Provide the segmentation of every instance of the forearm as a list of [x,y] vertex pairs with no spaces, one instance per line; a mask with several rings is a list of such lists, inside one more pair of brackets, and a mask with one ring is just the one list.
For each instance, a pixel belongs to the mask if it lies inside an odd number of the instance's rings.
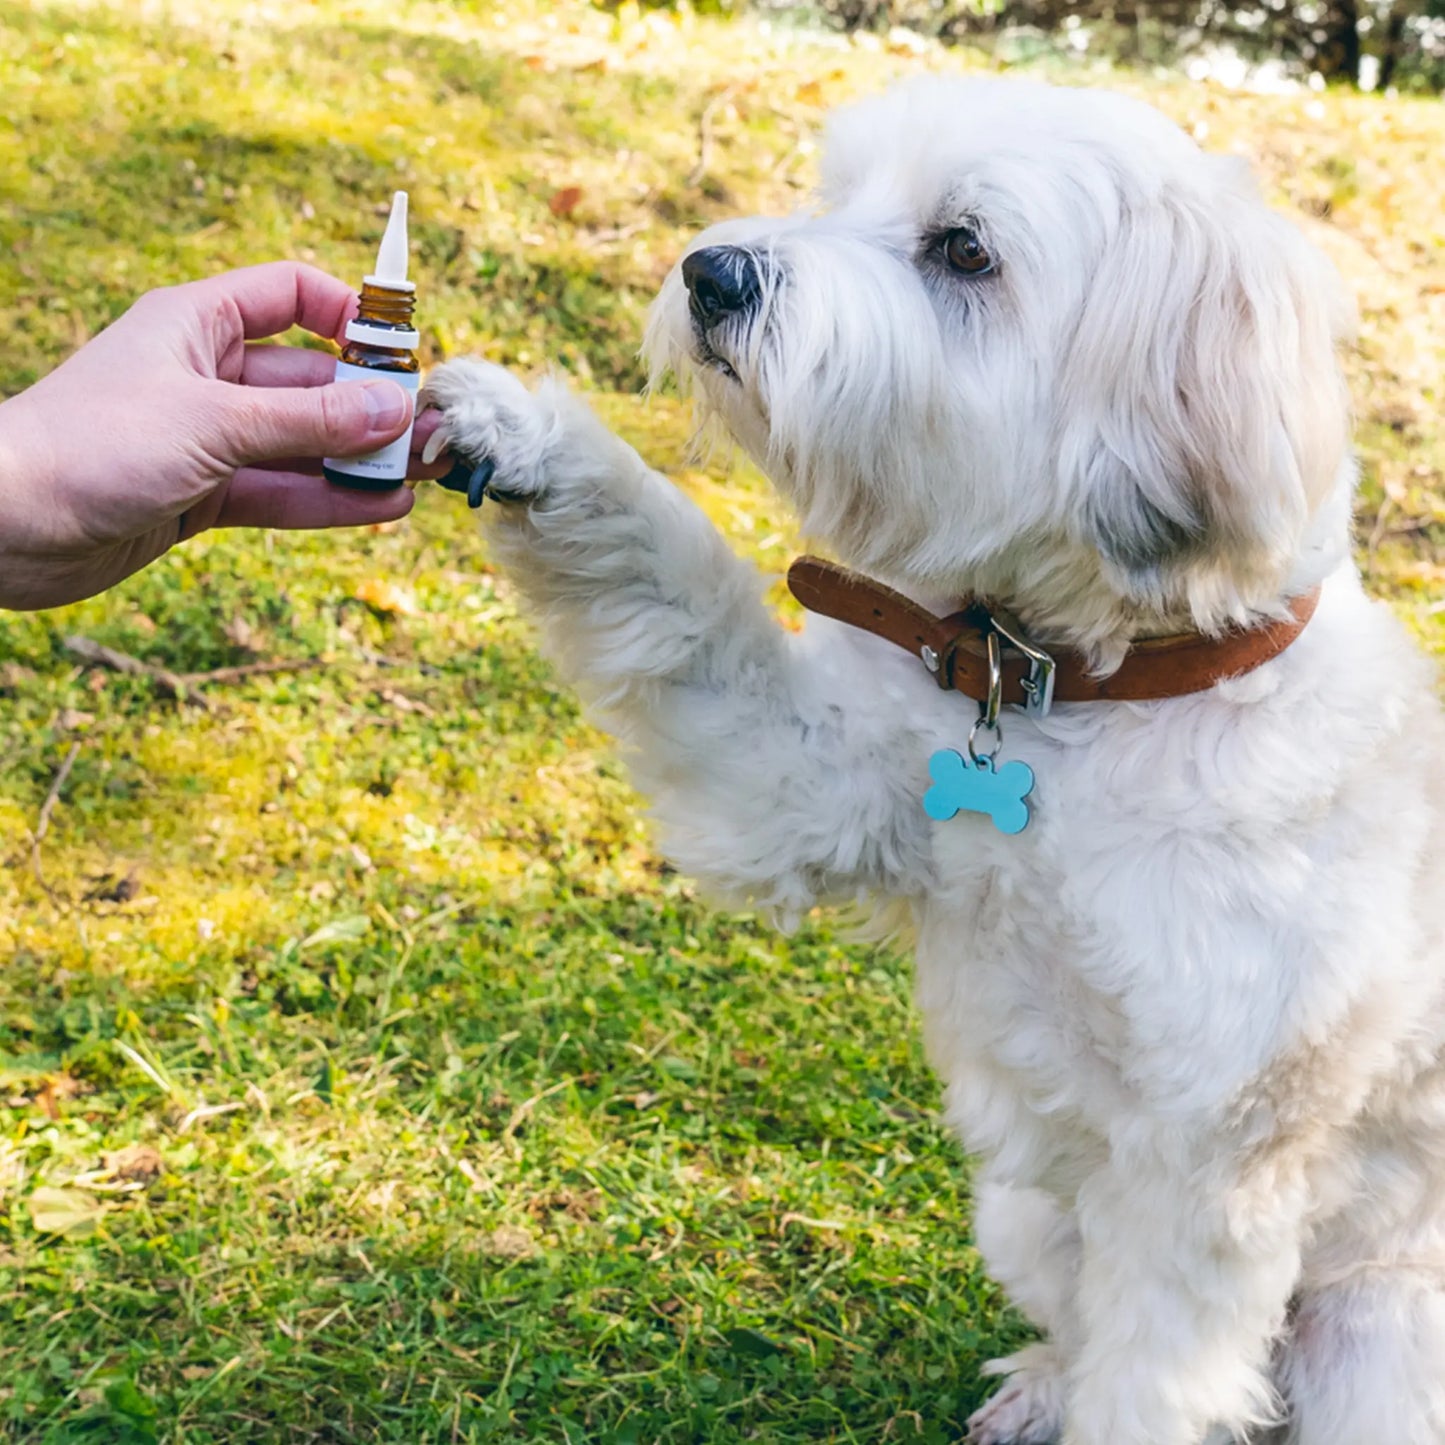
[[782,638],[760,601],[764,584],[754,568],[735,555],[698,507],[594,419],[574,397],[555,397],[562,411],[546,463],[547,482],[530,505],[503,505],[490,512],[488,534],[497,557],[526,596],[547,635],[548,649],[571,679],[591,695],[618,701],[637,688],[658,684],[707,686],[719,676],[736,677],[743,666],[766,667]]
[[897,715],[870,708],[870,699],[839,694],[835,676],[773,618],[761,600],[765,583],[753,567],[735,555],[700,510],[591,417],[566,416],[548,460],[546,485],[531,506],[501,506],[488,527],[495,555],[527,599],[543,630],[545,651],[593,704],[600,723],[620,737],[636,784],[651,799],[670,857],[719,895],[753,900],[791,917],[828,898],[906,891],[929,874],[928,823],[900,761],[918,755]]
[[106,496],[96,497],[96,518],[79,515],[64,485],[65,473],[80,464],[65,456],[65,443],[53,430],[66,424],[62,407],[47,406],[44,382],[0,405],[0,566],[0,610],[36,610],[64,605],[97,594],[162,555],[175,539],[175,528],[161,525],[135,536],[104,540]]
[[635,778],[654,803],[673,855],[715,891],[795,914],[818,899],[859,892],[912,893],[929,873],[929,828],[906,771],[920,750],[896,708],[851,693],[852,668],[809,652],[771,618],[762,602],[763,580],[726,543],[700,510],[554,381],[530,391],[502,368],[468,359],[441,366],[428,380],[423,397],[439,409],[451,452],[485,474],[502,503],[488,505],[495,556],[525,596],[543,632],[546,650],[627,749]]
[[52,606],[47,585],[47,563],[61,534],[53,472],[53,449],[27,392],[0,403],[0,520],[0,608],[18,610]]

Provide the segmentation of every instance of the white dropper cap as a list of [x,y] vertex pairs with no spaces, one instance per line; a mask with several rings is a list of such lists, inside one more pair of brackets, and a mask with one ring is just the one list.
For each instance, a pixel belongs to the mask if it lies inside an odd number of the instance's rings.
[[374,272],[364,278],[366,283],[402,290],[414,290],[414,283],[407,280],[408,260],[408,192],[399,190],[394,193],[387,225],[379,249]]
[[[414,292],[416,285],[407,279],[408,259],[408,237],[407,233],[408,195],[406,191],[395,191],[387,224],[379,249],[374,272],[364,277],[364,283],[394,291]],[[400,349],[416,350],[420,340],[419,333],[412,328],[388,326],[355,319],[348,322],[344,332],[347,339]]]

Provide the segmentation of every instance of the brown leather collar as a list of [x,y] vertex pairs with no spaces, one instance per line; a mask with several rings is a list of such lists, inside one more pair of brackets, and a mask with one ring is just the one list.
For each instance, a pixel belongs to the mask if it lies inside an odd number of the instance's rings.
[[[989,693],[988,637],[996,632],[1004,645],[1002,702],[1039,709],[1039,671],[1018,647],[1028,643],[1008,614],[972,598],[963,609],[941,618],[897,592],[858,573],[814,557],[804,555],[793,563],[787,578],[792,595],[807,609],[870,631],[920,657],[940,686],[983,702]],[[1052,700],[1062,702],[1156,700],[1204,691],[1220,681],[1249,672],[1283,652],[1303,630],[1319,600],[1319,587],[1292,600],[1290,618],[1212,637],[1197,633],[1139,641],[1132,646],[1118,669],[1106,677],[1091,676],[1084,655],[1064,648],[1053,652]]]

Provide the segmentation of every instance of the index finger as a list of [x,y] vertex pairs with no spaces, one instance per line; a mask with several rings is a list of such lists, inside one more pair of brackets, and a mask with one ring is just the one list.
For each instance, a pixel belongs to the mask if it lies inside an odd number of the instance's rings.
[[351,287],[317,268],[293,261],[276,261],[226,272],[186,286],[201,303],[234,309],[247,340],[277,335],[294,325],[331,340],[339,340],[345,323],[355,314],[356,294]]

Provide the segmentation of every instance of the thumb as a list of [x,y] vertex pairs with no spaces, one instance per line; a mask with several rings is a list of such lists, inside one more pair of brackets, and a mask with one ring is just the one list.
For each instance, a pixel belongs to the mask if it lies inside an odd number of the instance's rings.
[[373,450],[400,436],[412,418],[412,397],[395,381],[380,379],[373,381],[349,381],[317,387],[231,387],[227,390],[240,393],[226,410],[221,448],[234,467],[292,457],[352,456]]

